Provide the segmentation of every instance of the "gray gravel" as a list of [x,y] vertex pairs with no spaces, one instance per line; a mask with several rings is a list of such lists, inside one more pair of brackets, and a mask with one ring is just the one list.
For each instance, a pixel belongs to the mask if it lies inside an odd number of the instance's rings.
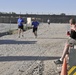
[[65,42],[66,41],[68,37],[66,35],[66,30],[67,30],[66,28],[68,24],[55,24],[53,23],[49,25],[45,23],[42,24],[41,23],[38,29],[38,35],[37,39],[35,38],[33,32],[32,34],[32,29],[25,32],[24,33],[24,37],[18,38],[18,34],[10,35],[8,35],[0,37],[0,75],[58,75],[57,67],[54,63],[53,61],[57,59],[61,56],[64,46]]

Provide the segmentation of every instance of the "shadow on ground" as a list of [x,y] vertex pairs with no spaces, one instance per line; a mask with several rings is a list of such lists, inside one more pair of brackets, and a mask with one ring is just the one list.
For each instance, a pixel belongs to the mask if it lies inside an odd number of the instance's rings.
[[53,38],[49,37],[39,37],[36,39],[66,39],[68,38],[58,37],[51,37]]
[[8,35],[11,35],[11,33],[7,32],[2,32],[1,34],[0,32],[0,37]]
[[0,40],[0,44],[34,44],[38,41],[22,41],[10,40]]
[[57,57],[53,56],[55,57],[51,56],[53,57],[49,56],[1,56],[0,58],[0,62],[5,61],[24,61],[37,60],[54,60],[59,58],[61,57]]

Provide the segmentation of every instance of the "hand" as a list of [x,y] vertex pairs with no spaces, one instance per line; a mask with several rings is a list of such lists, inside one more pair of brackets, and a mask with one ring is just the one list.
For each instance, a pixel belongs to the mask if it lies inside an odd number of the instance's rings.
[[68,31],[67,30],[67,35],[70,36],[70,32]]

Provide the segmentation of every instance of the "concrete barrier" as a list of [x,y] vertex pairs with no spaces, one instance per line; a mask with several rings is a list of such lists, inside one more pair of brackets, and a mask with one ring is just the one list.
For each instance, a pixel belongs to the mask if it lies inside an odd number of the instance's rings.
[[76,44],[73,49],[73,47],[71,48],[70,49],[69,59],[69,63],[70,67],[76,66]]

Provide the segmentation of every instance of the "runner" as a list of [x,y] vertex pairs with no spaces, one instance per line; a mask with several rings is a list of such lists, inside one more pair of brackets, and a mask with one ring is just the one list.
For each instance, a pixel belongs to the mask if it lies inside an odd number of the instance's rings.
[[37,20],[35,18],[34,21],[32,23],[33,28],[33,32],[35,36],[36,39],[37,37],[37,33],[39,22],[35,21]]
[[22,32],[22,38],[23,36],[23,25],[24,21],[20,15],[17,21],[18,25],[18,36],[20,39],[20,35]]

